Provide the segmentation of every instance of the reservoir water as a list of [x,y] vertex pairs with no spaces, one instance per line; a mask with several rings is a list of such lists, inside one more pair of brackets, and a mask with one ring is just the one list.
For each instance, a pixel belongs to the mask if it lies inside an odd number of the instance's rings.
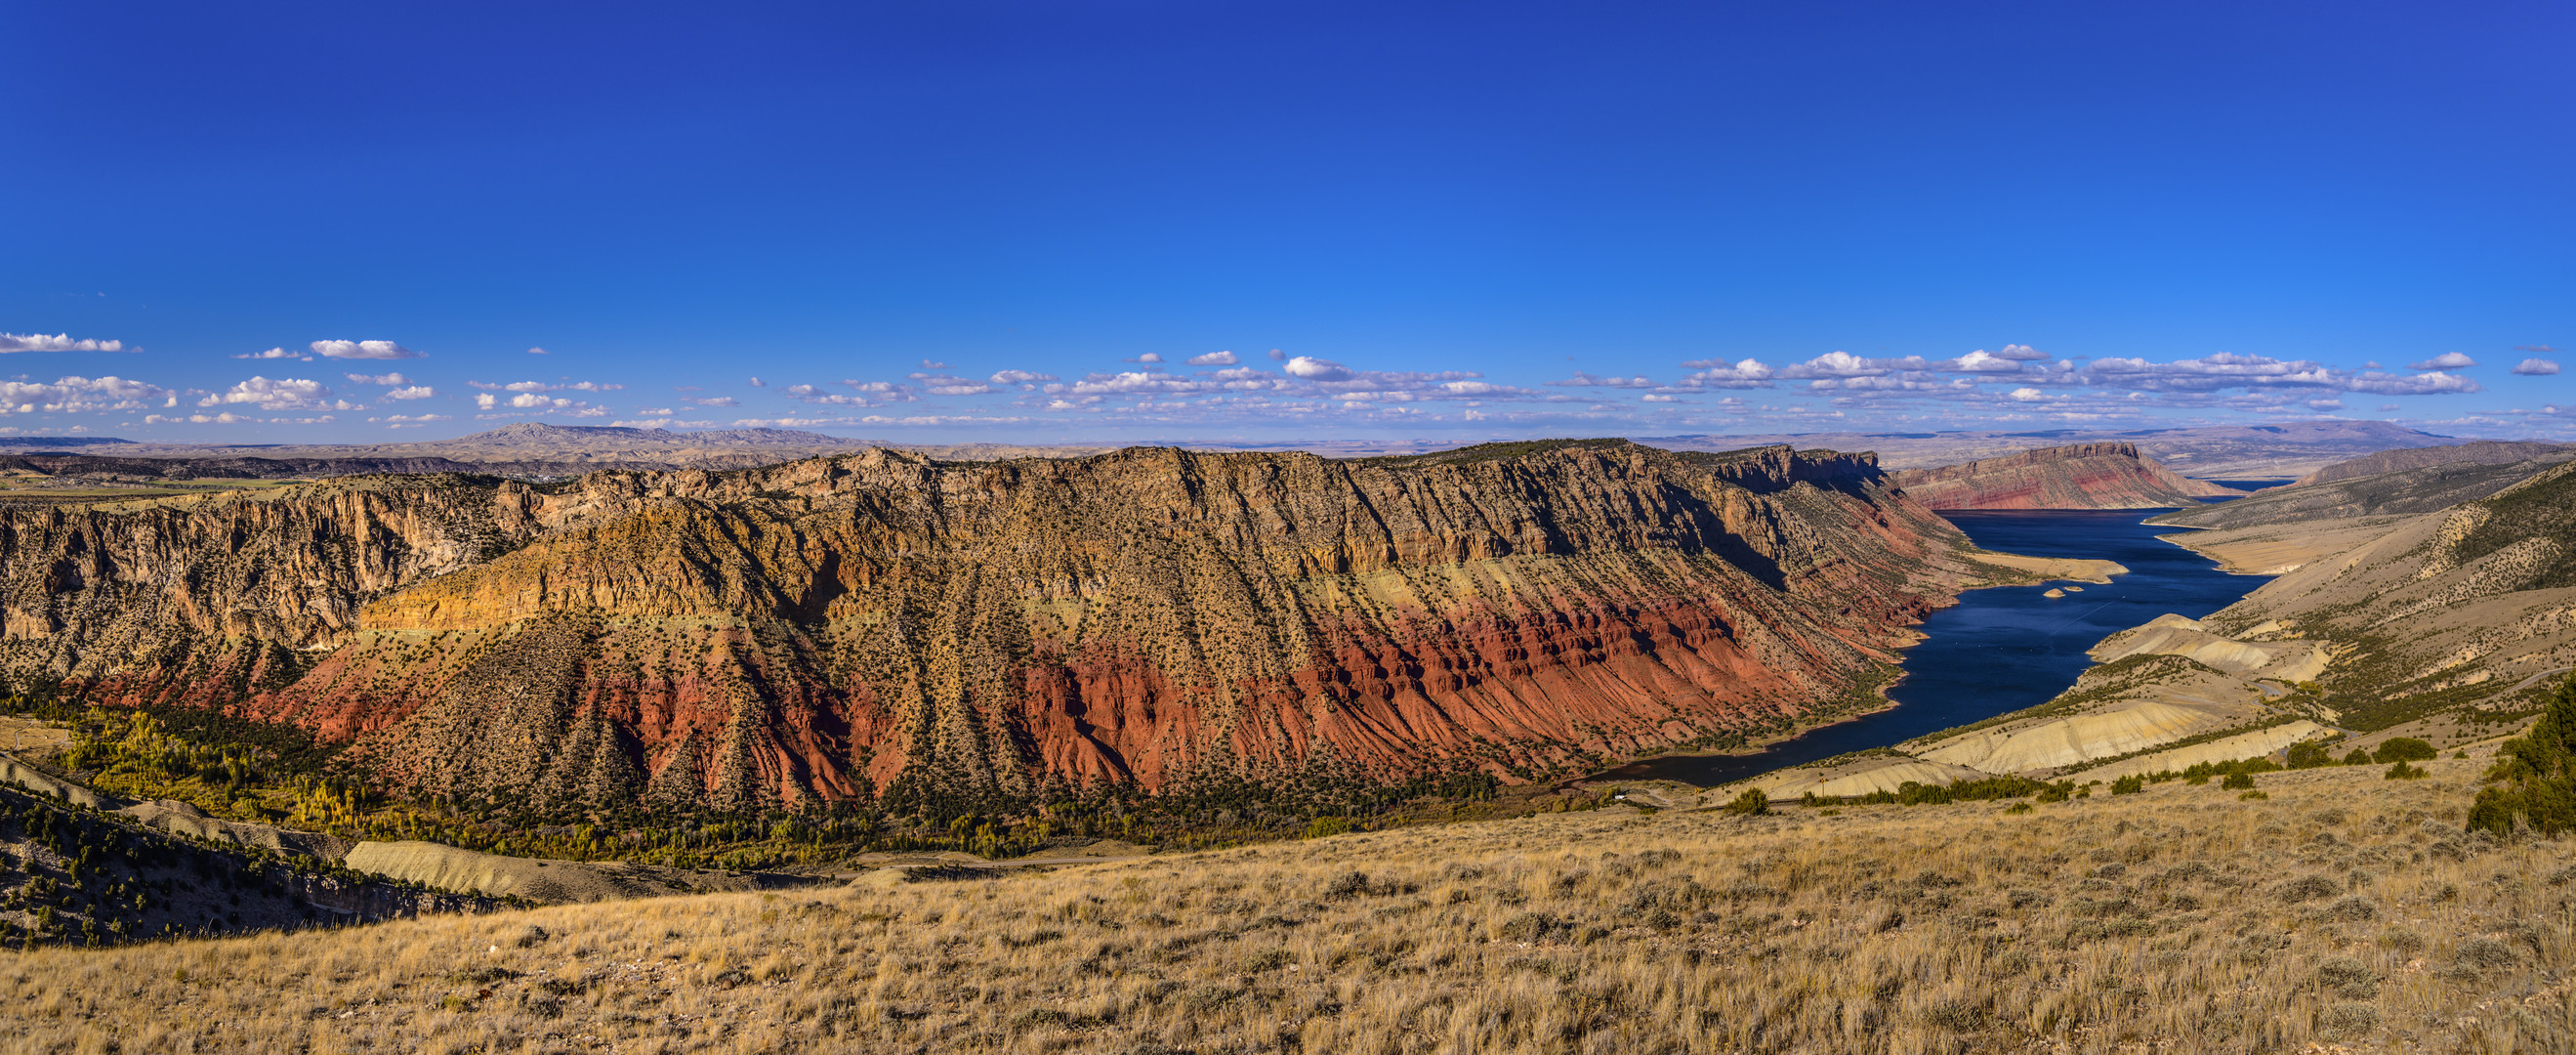
[[1972,590],[1961,595],[1959,605],[1932,613],[1918,629],[1928,636],[1900,656],[1906,675],[1886,693],[1898,706],[1847,722],[1824,726],[1750,754],[1669,756],[1644,760],[1601,773],[1611,779],[1667,779],[1708,786],[1867,748],[1892,746],[1915,737],[2043,703],[2066,689],[2091,662],[2085,651],[2110,634],[2173,612],[2196,620],[2232,603],[2269,580],[2262,577],[2227,574],[2196,553],[2154,537],[2182,529],[2144,525],[2141,520],[2163,510],[2111,511],[1957,511],[1944,514],[1983,549],[2028,555],[2109,559],[2131,569],[2106,585],[2082,584],[2084,590],[2053,599],[2043,596],[2049,585]]

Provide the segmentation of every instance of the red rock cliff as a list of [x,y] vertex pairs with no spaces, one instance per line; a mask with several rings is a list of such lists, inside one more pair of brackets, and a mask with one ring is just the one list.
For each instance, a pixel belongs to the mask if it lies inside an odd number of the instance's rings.
[[2097,442],[2049,448],[1937,468],[1905,470],[1894,474],[1894,483],[1916,501],[1935,509],[2104,509],[2186,507],[2198,505],[2201,498],[2241,495],[2240,491],[2183,477],[2144,457],[2128,442]]
[[146,503],[130,511],[12,511],[0,517],[0,670],[21,681],[56,679],[99,702],[198,705],[302,724],[341,741],[382,777],[422,793],[522,797],[544,807],[659,799],[730,806],[846,795],[905,777],[1014,794],[1044,781],[1132,780],[1153,788],[1212,773],[1259,779],[1318,766],[1378,778],[1461,764],[1525,773],[1794,717],[1846,693],[1914,636],[1907,626],[1951,599],[1967,574],[1957,530],[1887,486],[1870,457],[1786,450],[1682,455],[1615,441],[1502,445],[1414,458],[1355,460],[1138,448],[1090,458],[947,464],[887,451],[731,472],[596,473],[555,489],[456,476],[354,478],[248,496]]

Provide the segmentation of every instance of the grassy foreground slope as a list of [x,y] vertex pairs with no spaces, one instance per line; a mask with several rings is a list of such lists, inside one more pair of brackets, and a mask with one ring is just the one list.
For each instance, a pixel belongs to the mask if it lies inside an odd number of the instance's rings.
[[2007,803],[1788,810],[1785,815],[1604,811],[1383,832],[1004,877],[909,882],[889,871],[829,892],[696,896],[415,920],[328,933],[29,953],[0,961],[0,1047],[8,1051],[547,1051],[1674,1052],[2265,1051],[2551,1051],[2576,1043],[2568,843],[2497,844],[2457,826],[2482,759],[2430,761],[2431,780],[2387,781],[2375,766],[2264,775],[2265,802],[2180,782],[2011,812]]

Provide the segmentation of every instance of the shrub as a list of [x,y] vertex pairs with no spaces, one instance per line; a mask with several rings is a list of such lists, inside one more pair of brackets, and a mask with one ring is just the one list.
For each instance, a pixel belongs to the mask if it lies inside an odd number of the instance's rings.
[[2503,837],[2513,834],[2516,818],[2523,818],[2541,834],[2554,835],[2576,828],[2576,674],[2563,681],[2528,734],[2507,741],[2498,751],[2498,761],[2485,778],[2493,785],[2480,791],[2469,813],[2467,827]]
[[2292,904],[2332,896],[2341,890],[2340,885],[2323,876],[2307,875],[2286,882],[2277,891],[2277,895],[2282,902]]
[[2333,764],[2333,758],[2325,745],[2314,742],[2300,742],[2290,746],[2286,755],[2286,761],[2289,768],[2294,769],[2314,768]]
[[2356,747],[2344,759],[2344,765],[2361,765],[2370,764],[2373,760],[2368,750]]
[[2136,775],[2117,778],[2111,785],[2111,795],[2124,795],[2141,793],[2144,789],[2144,777]]
[[2425,740],[2407,737],[2396,737],[2382,743],[2372,754],[2371,761],[2383,763],[2430,760],[2438,757],[2438,752]]
[[2319,1022],[2320,1031],[2330,1036],[2348,1038],[2367,1034],[2379,1025],[2379,1011],[2374,1005],[2360,1002],[2342,1002],[2334,1005],[2321,1016]]
[[2254,788],[2255,784],[2251,774],[2242,772],[2235,772],[2227,775],[2221,782],[2221,788],[2227,790],[2250,789]]
[[1309,839],[1322,838],[1348,833],[1351,827],[1350,823],[1346,818],[1330,816],[1313,818],[1306,829],[1305,837]]
[[2510,946],[2491,938],[2478,937],[2462,942],[2455,953],[2455,962],[2464,966],[2480,969],[2492,969],[2512,966],[2519,959]]
[[2399,780],[2421,779],[2430,776],[2429,771],[2420,767],[2413,766],[2403,760],[2393,764],[2384,775],[2384,779]]
[[1750,816],[1769,814],[1768,797],[1760,788],[1749,788],[1726,805],[1723,810],[1730,814]]

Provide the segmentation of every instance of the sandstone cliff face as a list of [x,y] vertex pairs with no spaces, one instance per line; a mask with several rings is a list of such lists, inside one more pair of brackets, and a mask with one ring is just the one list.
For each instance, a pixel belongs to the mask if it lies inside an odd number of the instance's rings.
[[1458,764],[1522,773],[1796,716],[1850,690],[1974,573],[1956,529],[1889,488],[1868,456],[1803,453],[1682,454],[1607,442],[1502,446],[1395,460],[1133,449],[1089,458],[948,464],[883,450],[736,472],[597,473],[551,490],[470,477],[357,478],[240,497],[0,515],[1,670],[22,681],[57,679],[101,702],[200,705],[310,726],[382,777],[421,793],[513,797],[554,809],[656,800],[737,808],[900,785],[1026,795],[1045,782],[1133,781],[1152,788],[1217,775],[1264,779],[1316,768],[1381,779]]
[[2062,446],[1938,468],[1908,470],[1895,474],[1894,482],[1916,500],[1934,509],[2107,509],[2197,506],[2201,498],[2239,495],[2243,492],[2182,477],[2140,455],[2134,443],[2102,442]]

